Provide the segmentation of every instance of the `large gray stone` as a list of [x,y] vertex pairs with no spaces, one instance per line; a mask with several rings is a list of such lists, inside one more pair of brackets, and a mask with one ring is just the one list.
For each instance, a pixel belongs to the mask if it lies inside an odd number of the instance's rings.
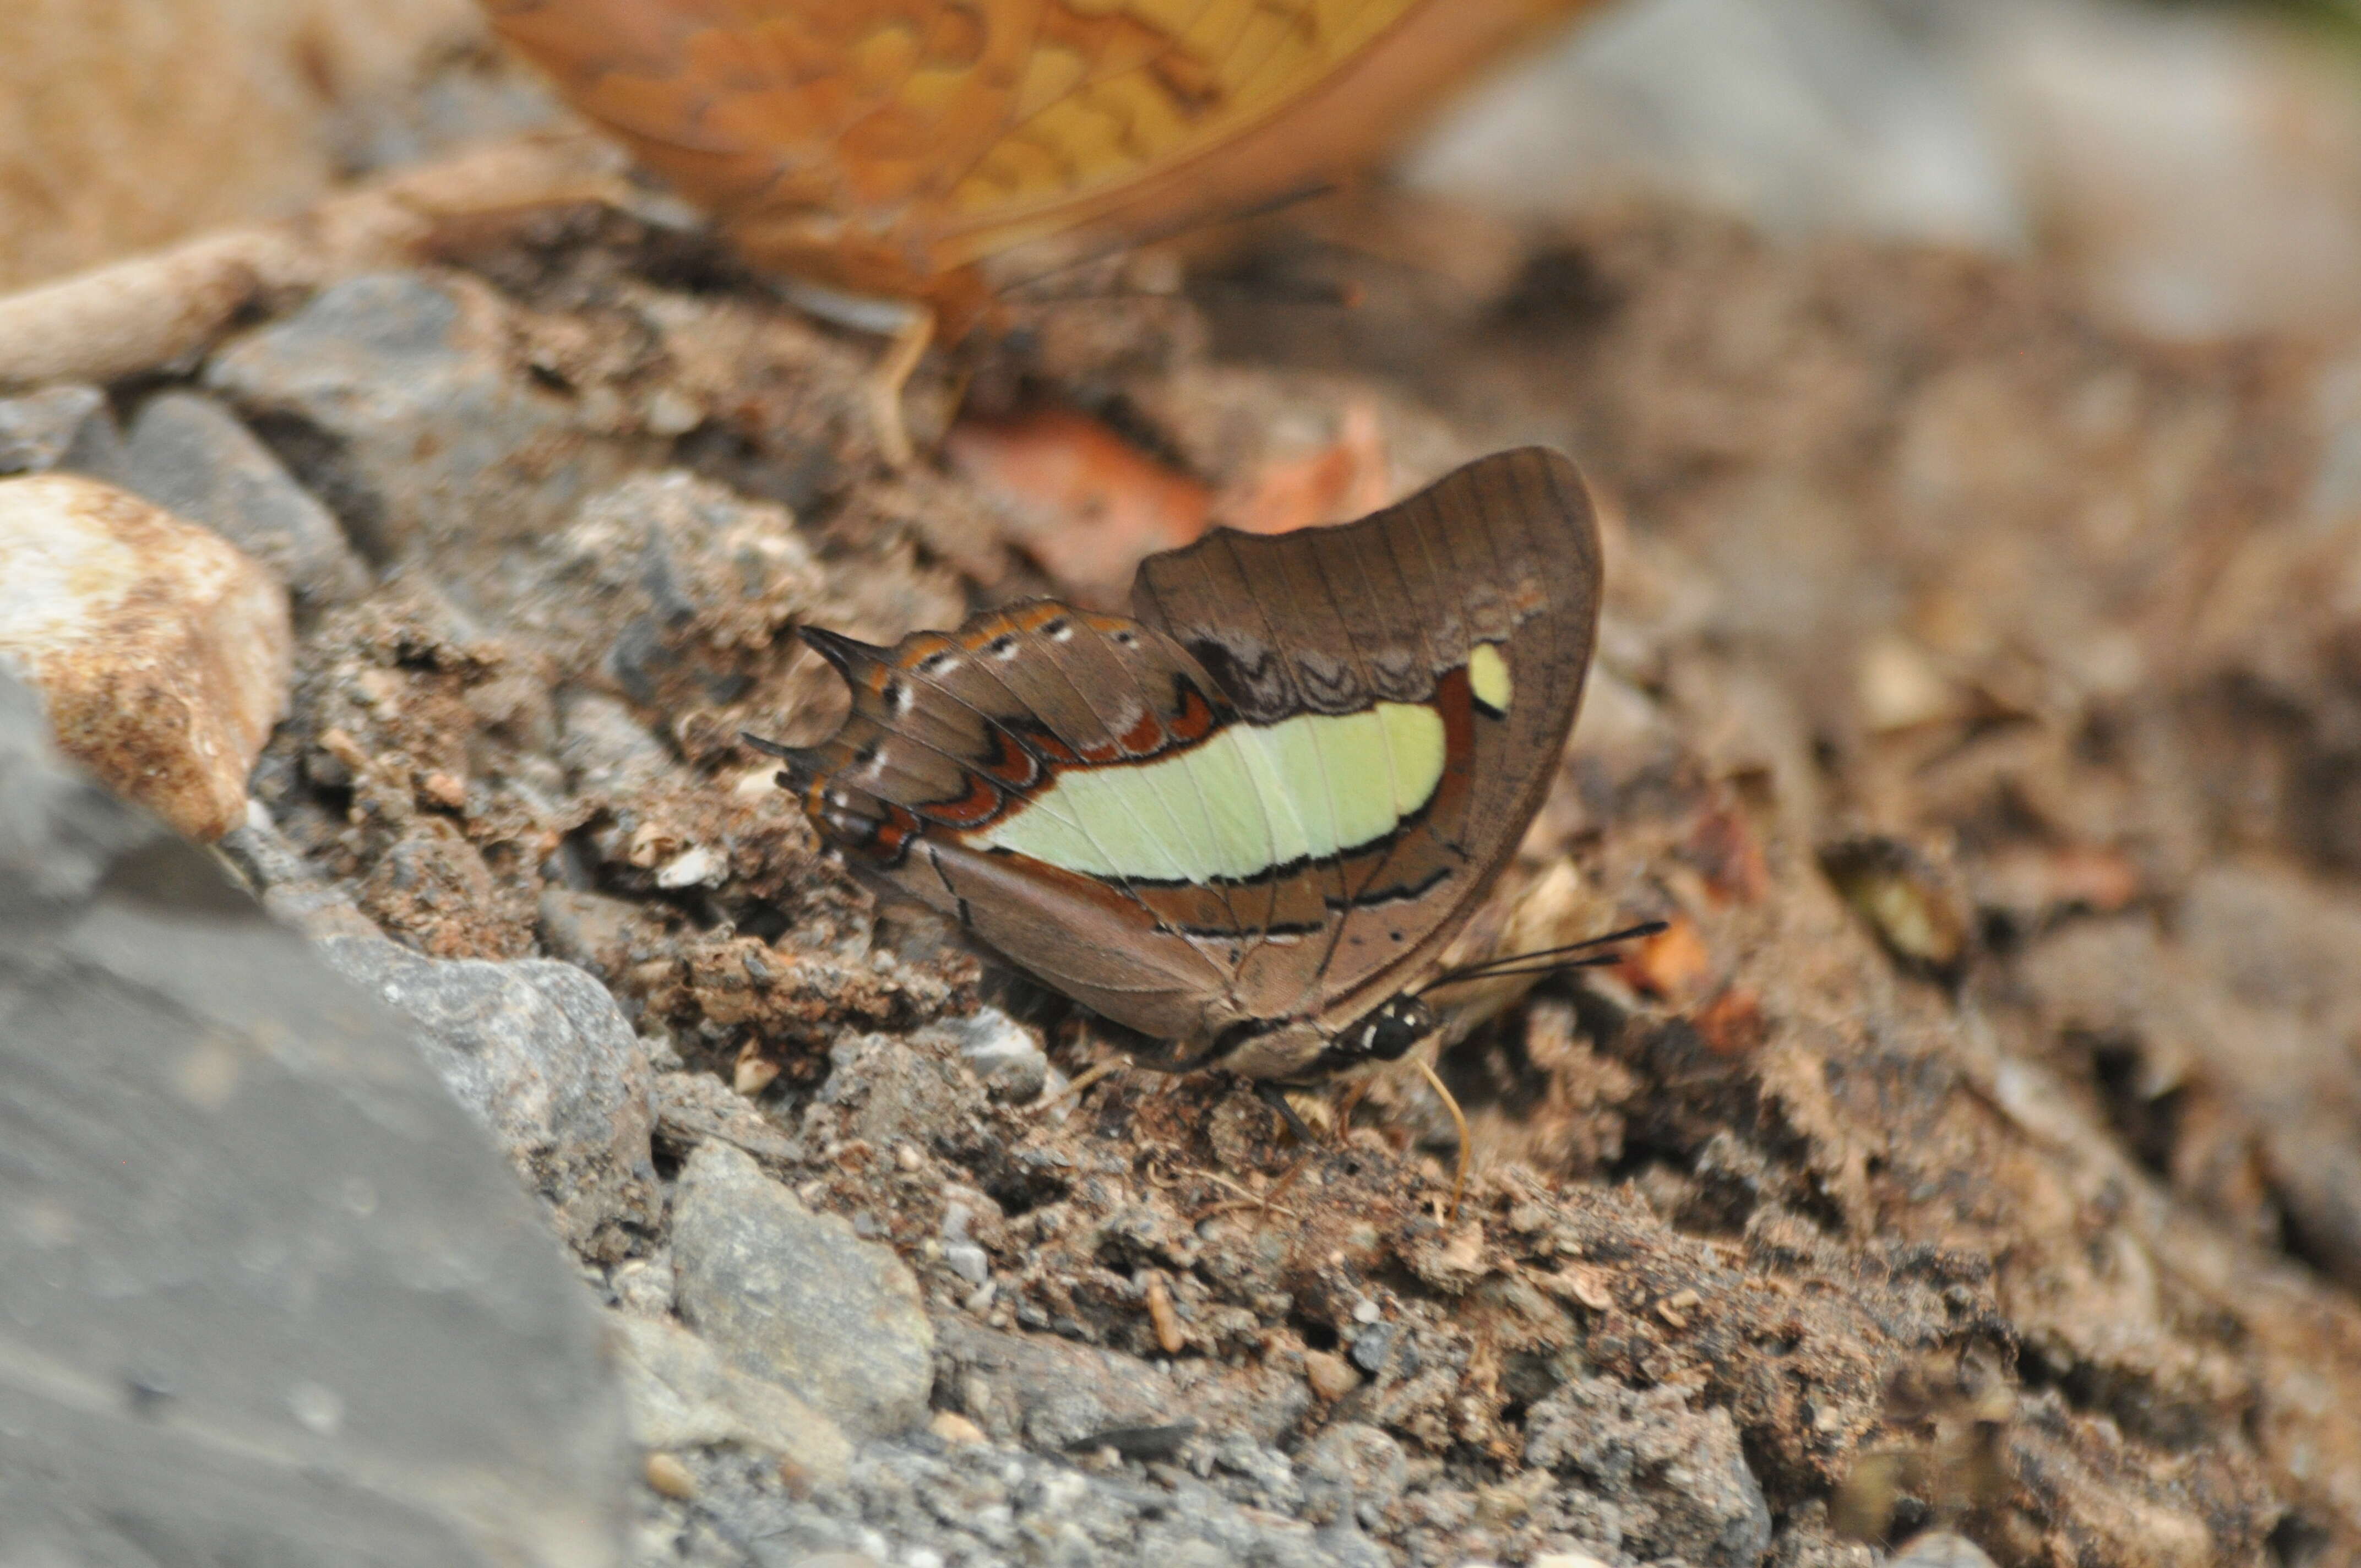
[[906,1431],[926,1419],[932,1376],[933,1334],[914,1277],[889,1247],[859,1239],[841,1217],[811,1214],[785,1187],[764,1175],[752,1157],[727,1143],[706,1142],[688,1159],[675,1191],[673,1242],[680,1310],[731,1365],[783,1385],[828,1414],[856,1438]]
[[585,1255],[609,1262],[634,1249],[634,1234],[654,1229],[655,1208],[650,1067],[641,1042],[611,995],[597,979],[571,964],[544,959],[505,962],[427,959],[380,935],[326,936],[318,945],[331,964],[417,1023],[425,1055],[455,1094],[491,1129],[528,1182],[555,1206],[561,1232]]
[[182,518],[203,524],[255,558],[307,603],[330,605],[365,590],[368,576],[330,511],[292,479],[275,455],[221,404],[200,394],[170,390],[149,400],[135,417],[119,455],[98,477],[107,478]]
[[196,850],[57,762],[29,693],[0,676],[0,1563],[363,1565],[598,1564],[616,1560],[631,1454],[588,1297],[496,1154],[387,1012],[329,971]]

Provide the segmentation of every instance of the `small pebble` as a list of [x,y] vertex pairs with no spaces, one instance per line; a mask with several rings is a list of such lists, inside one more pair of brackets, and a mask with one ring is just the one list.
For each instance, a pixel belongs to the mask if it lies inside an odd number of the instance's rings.
[[1354,1337],[1349,1353],[1351,1361],[1363,1371],[1373,1376],[1384,1369],[1399,1332],[1398,1325],[1379,1322],[1369,1326]]
[[1041,1095],[1051,1069],[1037,1033],[999,1010],[986,1005],[969,1017],[947,1021],[944,1026],[952,1036],[961,1057],[993,1098],[1006,1103],[1027,1103]]
[[685,1501],[694,1497],[697,1490],[696,1479],[686,1464],[675,1455],[665,1453],[652,1453],[647,1457],[644,1467],[645,1478],[652,1488],[664,1497]]
[[1993,1568],[1993,1559],[1972,1541],[1950,1530],[1933,1530],[1916,1537],[1891,1562],[1891,1568]]
[[1342,1398],[1360,1386],[1361,1376],[1343,1359],[1326,1352],[1307,1351],[1304,1355],[1306,1378],[1314,1392],[1324,1400],[1333,1401]]
[[1173,1305],[1170,1291],[1161,1274],[1150,1273],[1145,1293],[1146,1303],[1159,1346],[1168,1354],[1177,1354],[1187,1345],[1187,1332]]
[[654,880],[659,888],[669,891],[701,885],[717,885],[727,876],[727,860],[708,846],[695,846],[673,858],[656,871]]
[[619,1307],[638,1315],[652,1318],[669,1314],[673,1308],[674,1288],[673,1269],[668,1255],[653,1260],[642,1258],[630,1259],[615,1268],[609,1280]]
[[984,1444],[989,1441],[983,1430],[966,1416],[951,1411],[937,1411],[928,1421],[929,1430],[939,1439],[957,1445],[969,1446]]
[[760,1054],[751,1041],[733,1064],[732,1087],[738,1094],[750,1098],[759,1096],[775,1081],[782,1070],[779,1065]]
[[59,744],[117,793],[157,812],[185,835],[211,841],[244,823],[248,773],[289,699],[291,637],[286,592],[253,562],[214,534],[113,487],[68,475],[40,475],[0,480],[0,657],[41,691]]
[[985,1284],[990,1277],[989,1257],[983,1248],[972,1241],[947,1243],[944,1247],[945,1260],[955,1273],[971,1284],[980,1286]]
[[658,389],[647,400],[642,416],[651,433],[669,437],[686,433],[703,420],[704,413],[696,401],[675,389],[667,387]]

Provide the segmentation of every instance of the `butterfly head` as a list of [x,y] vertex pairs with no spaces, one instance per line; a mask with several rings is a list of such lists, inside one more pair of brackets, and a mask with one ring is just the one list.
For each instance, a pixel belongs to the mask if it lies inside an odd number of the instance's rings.
[[1340,1035],[1330,1049],[1346,1053],[1355,1060],[1395,1061],[1400,1058],[1420,1040],[1434,1031],[1438,1022],[1433,1010],[1420,997],[1406,992],[1396,994]]
[[1308,1085],[1370,1063],[1398,1061],[1439,1026],[1435,1011],[1416,995],[1401,992],[1334,1032],[1310,1019],[1299,1019],[1277,1025],[1238,1025],[1227,1033],[1237,1037],[1235,1044],[1203,1065],[1217,1065],[1245,1076]]

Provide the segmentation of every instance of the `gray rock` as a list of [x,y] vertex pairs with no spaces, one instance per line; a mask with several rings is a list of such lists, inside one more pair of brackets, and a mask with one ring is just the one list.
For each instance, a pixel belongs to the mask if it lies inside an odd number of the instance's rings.
[[656,1196],[650,1145],[653,1121],[646,1053],[612,997],[598,981],[571,964],[544,959],[500,962],[429,959],[379,935],[324,938],[319,948],[334,966],[416,1022],[427,1058],[454,1093],[490,1128],[531,1185],[555,1205],[560,1230],[584,1255],[606,1261],[623,1255],[655,1222]]
[[945,1259],[955,1274],[972,1285],[982,1286],[990,1277],[990,1263],[988,1255],[982,1246],[971,1241],[953,1241],[946,1244],[944,1248]]
[[914,1277],[887,1246],[860,1240],[842,1218],[810,1213],[785,1187],[763,1175],[751,1156],[727,1144],[708,1141],[695,1151],[682,1173],[675,1197],[673,1245],[682,1313],[733,1365],[791,1388],[858,1437],[905,1431],[924,1421],[932,1381],[933,1336]]
[[1526,1464],[1553,1469],[1579,1482],[1620,1519],[1622,1552],[1636,1560],[1675,1558],[1707,1568],[1753,1568],[1769,1546],[1772,1522],[1765,1498],[1744,1462],[1737,1429],[1725,1409],[1690,1410],[1679,1388],[1631,1389],[1610,1378],[1580,1378],[1566,1383],[1534,1405],[1527,1416]]
[[1301,1464],[1308,1490],[1330,1488],[1342,1493],[1345,1504],[1381,1513],[1402,1495],[1408,1477],[1407,1459],[1399,1442],[1383,1430],[1363,1423],[1345,1421],[1328,1428],[1310,1447]]
[[118,452],[121,439],[104,393],[95,387],[70,384],[48,388],[18,397],[0,400],[0,475],[45,472],[60,467],[98,475]]
[[611,1312],[609,1322],[620,1343],[619,1368],[635,1439],[651,1449],[673,1449],[729,1443],[763,1449],[793,1461],[812,1480],[832,1483],[843,1480],[852,1449],[835,1423],[778,1383],[726,1366],[710,1345],[674,1320]]
[[0,677],[0,1563],[27,1563],[598,1564],[617,1560],[631,1455],[588,1298],[483,1135],[428,1071],[394,1018],[324,967],[222,874],[218,862],[57,763],[27,692]]
[[136,415],[119,455],[107,471],[97,474],[180,516],[210,528],[258,560],[301,598],[314,605],[334,604],[363,592],[369,576],[326,508],[296,483],[274,455],[216,400],[195,393],[170,390],[149,400]]
[[581,427],[574,400],[539,384],[516,359],[502,307],[489,290],[459,280],[387,272],[345,280],[321,291],[299,310],[225,348],[206,367],[205,384],[232,401],[335,513],[364,554],[385,560],[421,545],[448,562],[461,545],[534,535],[569,513],[586,492],[622,470],[623,445]]
[[939,1314],[935,1324],[945,1403],[964,1414],[997,1442],[1021,1442],[1052,1453],[1112,1429],[1169,1425],[1180,1418],[1173,1385],[1139,1360],[1063,1340],[993,1330],[953,1313]]
[[691,1149],[710,1138],[735,1146],[767,1165],[783,1168],[800,1165],[806,1155],[802,1145],[774,1125],[750,1100],[708,1073],[674,1070],[657,1076],[653,1094],[659,1138],[679,1148]]

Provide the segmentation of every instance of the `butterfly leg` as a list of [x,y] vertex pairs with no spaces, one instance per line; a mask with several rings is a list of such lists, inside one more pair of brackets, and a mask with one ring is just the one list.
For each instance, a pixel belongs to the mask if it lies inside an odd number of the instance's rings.
[[903,391],[934,337],[936,327],[934,312],[923,306],[912,306],[908,317],[893,332],[884,354],[864,382],[873,429],[886,462],[895,468],[906,468],[915,461],[915,450],[904,416]]
[[864,390],[873,433],[887,465],[897,469],[911,466],[916,453],[903,415],[902,392],[937,334],[936,312],[923,303],[849,293],[791,278],[778,280],[779,292],[794,306],[821,320],[858,331],[884,334],[889,340],[884,356],[864,379]]
[[1121,1069],[1127,1064],[1121,1058],[1111,1058],[1102,1061],[1081,1073],[1057,1091],[1045,1096],[1031,1108],[1038,1112],[1046,1112],[1065,1100],[1078,1096],[1099,1080]]

